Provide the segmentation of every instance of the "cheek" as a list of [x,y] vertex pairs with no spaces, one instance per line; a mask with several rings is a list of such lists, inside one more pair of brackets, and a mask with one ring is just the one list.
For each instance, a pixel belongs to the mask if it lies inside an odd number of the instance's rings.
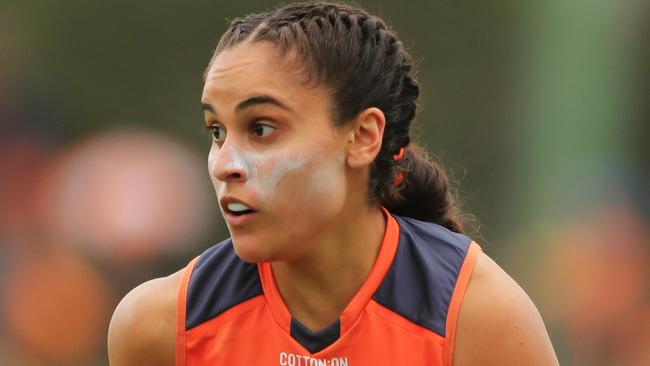
[[295,178],[300,175],[305,166],[308,162],[304,155],[299,154],[295,155],[291,155],[268,157],[258,157],[252,160],[252,173],[247,183],[255,190],[261,199],[268,203],[269,202],[276,199],[280,192],[289,185],[295,184]]
[[342,170],[340,167],[331,164],[327,166],[322,165],[318,166],[305,177],[304,182],[301,186],[298,192],[303,195],[305,200],[313,199],[316,200],[333,200],[344,187],[344,178]]
[[319,156],[305,162],[301,168],[290,172],[280,179],[277,186],[278,198],[283,202],[277,202],[277,206],[284,206],[288,212],[293,212],[304,217],[316,215],[329,215],[331,211],[339,209],[344,198],[345,188],[345,179],[343,165],[338,160],[326,159]]
[[208,166],[208,172],[213,185],[215,189],[218,187],[219,181],[215,178],[214,173],[214,166],[216,158],[216,153],[214,149],[211,149],[208,155],[208,160],[207,158]]

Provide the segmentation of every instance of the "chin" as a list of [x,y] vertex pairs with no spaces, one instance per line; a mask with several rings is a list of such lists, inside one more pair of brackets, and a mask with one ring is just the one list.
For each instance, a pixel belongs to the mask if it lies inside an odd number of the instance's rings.
[[257,238],[248,238],[236,236],[232,236],[232,240],[235,252],[243,261],[250,263],[270,262],[279,259],[274,255],[271,244]]

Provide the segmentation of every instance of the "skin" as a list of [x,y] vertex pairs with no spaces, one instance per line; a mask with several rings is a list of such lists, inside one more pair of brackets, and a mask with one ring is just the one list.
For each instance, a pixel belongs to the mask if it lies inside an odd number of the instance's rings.
[[[243,260],[251,262],[271,261],[278,287],[287,306],[295,318],[312,330],[319,329],[335,321],[367,277],[374,262],[384,235],[385,219],[378,206],[369,204],[367,186],[369,167],[378,153],[386,119],[378,108],[367,108],[342,128],[335,127],[329,115],[332,108],[327,90],[320,86],[307,85],[294,56],[280,55],[272,44],[245,42],[221,53],[208,71],[202,97],[207,125],[215,135],[208,159],[208,166],[218,199],[228,196],[244,201],[257,211],[246,225],[228,224],[235,249]],[[469,283],[458,321],[455,365],[495,364],[504,365],[555,365],[557,361],[547,334],[536,308],[520,287],[488,257],[481,253]],[[110,365],[174,365],[175,306],[180,277],[179,273],[147,282],[128,293],[116,309],[110,326],[108,342]]]

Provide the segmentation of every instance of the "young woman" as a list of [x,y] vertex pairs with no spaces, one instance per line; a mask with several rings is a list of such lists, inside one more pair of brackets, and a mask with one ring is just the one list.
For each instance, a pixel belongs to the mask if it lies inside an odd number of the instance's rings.
[[109,356],[111,365],[328,365],[553,365],[558,363],[542,321],[533,303],[517,284],[464,235],[444,171],[410,140],[409,127],[414,118],[419,88],[412,74],[410,58],[397,37],[380,19],[354,7],[320,2],[288,5],[277,10],[234,20],[220,41],[206,71],[202,102],[207,126],[214,136],[207,164],[231,238],[205,251],[180,272],[142,284],[127,295],[117,307],[109,331]]

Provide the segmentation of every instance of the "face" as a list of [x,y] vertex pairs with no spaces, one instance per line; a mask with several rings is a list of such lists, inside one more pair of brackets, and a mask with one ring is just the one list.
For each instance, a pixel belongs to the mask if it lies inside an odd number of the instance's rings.
[[221,210],[228,225],[235,248],[241,258],[250,262],[289,260],[308,253],[313,239],[330,226],[341,215],[346,197],[345,133],[334,126],[330,116],[330,97],[325,88],[305,85],[305,77],[291,60],[281,55],[273,45],[265,42],[247,42],[220,53],[207,73],[202,99],[206,123],[213,134],[212,144],[208,159],[208,167],[219,201]]

